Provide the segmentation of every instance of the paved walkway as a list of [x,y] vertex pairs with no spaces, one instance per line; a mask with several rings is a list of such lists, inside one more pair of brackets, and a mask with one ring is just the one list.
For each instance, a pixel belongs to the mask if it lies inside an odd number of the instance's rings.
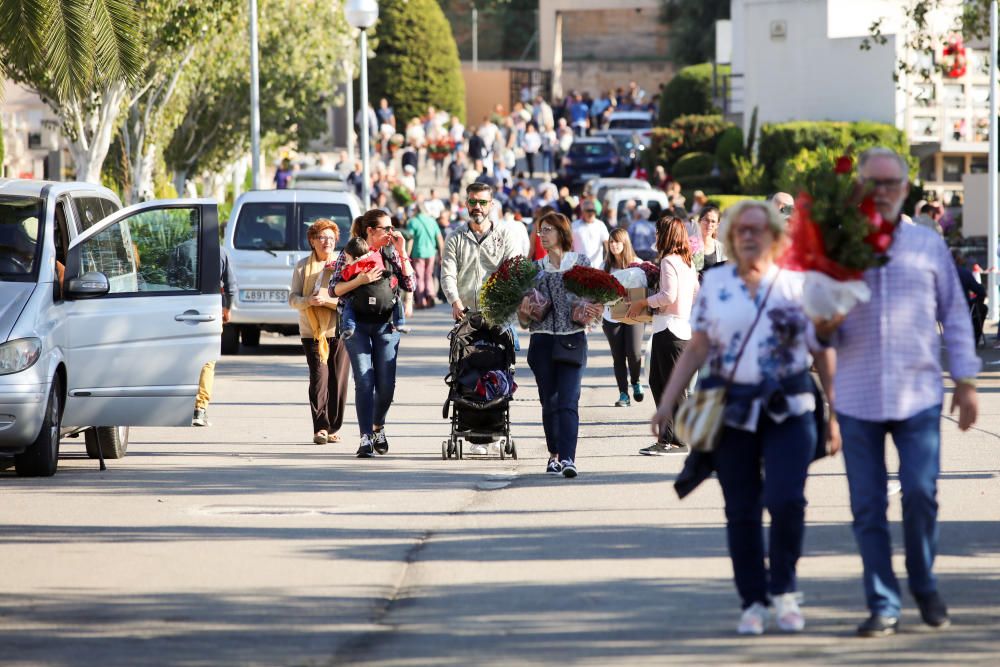
[[[536,390],[526,364],[520,364],[513,418],[521,459],[502,461],[495,457],[441,461],[447,310],[417,312],[414,333],[404,338],[397,399],[389,418],[390,455],[372,460],[357,460],[353,409],[341,445],[310,446],[304,359],[294,339],[265,336],[259,350],[220,361],[210,429],[134,429],[128,457],[101,473],[70,439],[56,478],[28,481],[0,471],[0,561],[5,575],[0,600],[0,664],[65,666],[204,665],[573,665],[810,664],[998,664],[1000,654],[1000,464],[998,460],[1000,365],[992,362],[981,377],[982,415],[979,429],[963,435],[945,418],[941,504],[941,550],[937,569],[955,624],[945,632],[925,631],[908,599],[902,634],[885,640],[857,640],[852,630],[865,613],[841,459],[822,461],[811,470],[806,555],[799,568],[808,625],[803,635],[734,636],[739,605],[730,579],[719,487],[713,480],[679,503],[670,484],[683,463],[680,457],[646,458],[635,453],[645,443],[651,401],[624,409],[611,407],[615,397],[606,342],[596,333],[581,400],[580,478],[571,481],[542,475],[545,457]],[[900,499],[896,494],[890,507],[898,546]],[[995,363],[1000,353],[983,352]]]

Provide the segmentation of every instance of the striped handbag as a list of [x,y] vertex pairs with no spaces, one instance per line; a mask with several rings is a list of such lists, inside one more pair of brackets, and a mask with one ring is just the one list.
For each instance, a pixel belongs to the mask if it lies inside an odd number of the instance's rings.
[[732,372],[724,386],[705,389],[696,389],[690,397],[682,403],[676,413],[674,421],[674,432],[680,441],[687,444],[692,451],[709,452],[714,451],[722,430],[726,395],[735,376],[736,370],[754,329],[759,321],[772,289],[780,274],[780,268],[768,289],[735,359]]

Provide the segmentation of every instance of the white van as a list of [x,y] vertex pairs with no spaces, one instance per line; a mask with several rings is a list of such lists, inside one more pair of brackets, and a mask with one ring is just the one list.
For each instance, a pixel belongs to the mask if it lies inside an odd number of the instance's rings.
[[217,358],[221,325],[220,270],[216,203],[205,200],[152,201],[123,209],[112,191],[88,183],[57,183],[29,180],[0,180],[0,456],[14,456],[18,475],[47,476],[56,473],[61,437],[84,434],[89,457],[118,458],[126,454],[129,425],[188,426],[202,365]]
[[669,207],[668,198],[662,190],[649,188],[612,188],[605,191],[604,195],[602,212],[607,223],[613,227],[618,225],[622,218],[627,204],[631,200],[636,201],[637,208],[646,207],[651,210],[650,219],[655,222]]
[[284,189],[246,192],[237,199],[225,231],[224,246],[236,278],[237,294],[231,306],[230,321],[223,329],[222,354],[238,354],[240,342],[249,347],[259,345],[261,330],[290,335],[298,335],[298,312],[288,306],[292,272],[297,262],[308,255],[310,248],[306,234],[310,225],[319,218],[329,218],[337,223],[339,230],[338,252],[348,242],[352,220],[362,212],[361,201],[352,192]]

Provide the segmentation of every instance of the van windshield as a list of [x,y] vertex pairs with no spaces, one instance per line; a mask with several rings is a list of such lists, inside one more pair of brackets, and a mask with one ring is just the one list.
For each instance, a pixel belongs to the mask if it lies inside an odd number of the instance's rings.
[[40,245],[39,240],[42,215],[42,200],[38,198],[24,197],[2,196],[0,200],[0,280],[9,281],[26,281],[33,280],[38,259]]
[[291,250],[295,247],[293,237],[295,225],[289,224],[292,219],[292,203],[282,203],[250,202],[242,205],[236,224],[234,243],[235,249],[258,250]]

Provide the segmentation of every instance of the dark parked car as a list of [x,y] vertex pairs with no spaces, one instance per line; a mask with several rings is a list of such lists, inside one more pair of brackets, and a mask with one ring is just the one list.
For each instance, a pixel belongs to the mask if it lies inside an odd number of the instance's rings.
[[580,137],[575,140],[567,153],[563,158],[559,174],[561,181],[572,188],[594,178],[617,176],[621,174],[623,169],[623,160],[615,142],[610,137]]

